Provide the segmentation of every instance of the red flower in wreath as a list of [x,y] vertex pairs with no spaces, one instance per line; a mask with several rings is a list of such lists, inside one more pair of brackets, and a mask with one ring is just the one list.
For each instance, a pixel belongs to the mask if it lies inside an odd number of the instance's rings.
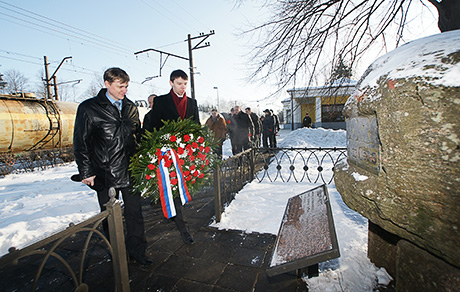
[[161,148],[160,150],[158,147],[155,153],[158,158],[158,160],[161,160],[162,156]]
[[184,134],[183,140],[184,142],[188,142],[190,139],[190,137],[187,133],[185,136]]
[[150,170],[154,170],[155,169],[155,165],[153,164],[149,164],[148,167]]
[[177,139],[178,138],[174,135],[173,134],[170,138],[171,143],[172,142],[175,142]]
[[199,137],[198,141],[200,144],[204,142],[204,138],[203,137]]
[[177,179],[171,179],[171,181],[170,181],[172,185],[177,185],[178,181]]
[[210,149],[209,145],[208,147],[207,145],[204,150],[205,153],[209,153]]
[[201,173],[198,177],[199,179],[200,177],[200,179],[204,177],[204,173]]
[[177,175],[175,171],[171,171],[173,172],[170,172],[170,177],[176,177]]
[[178,155],[182,155],[184,152],[184,148],[180,147],[178,147],[176,152],[177,152]]
[[198,144],[196,142],[192,142],[191,148],[192,147],[194,149],[198,148]]
[[146,180],[150,180],[151,178],[151,176],[147,174],[145,177]]
[[189,159],[190,161],[194,161],[195,160],[195,156],[191,155],[190,154]]
[[195,170],[196,166],[195,165],[191,165],[190,168],[190,170]]

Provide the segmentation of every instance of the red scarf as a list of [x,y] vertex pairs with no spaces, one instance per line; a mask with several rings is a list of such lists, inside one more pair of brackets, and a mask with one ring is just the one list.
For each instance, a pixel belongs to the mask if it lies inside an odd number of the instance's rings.
[[172,96],[172,97],[177,109],[180,116],[182,120],[185,119],[187,104],[187,97],[185,92],[181,100],[179,98],[172,88],[170,92]]

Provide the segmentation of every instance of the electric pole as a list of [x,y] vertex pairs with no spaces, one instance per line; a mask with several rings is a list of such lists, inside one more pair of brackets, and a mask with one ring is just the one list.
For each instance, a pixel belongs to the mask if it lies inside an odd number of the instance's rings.
[[[210,46],[210,43],[204,41],[210,36],[215,34],[214,30],[211,30],[209,34],[200,33],[200,35],[192,38],[190,34],[188,34],[188,38],[187,40],[188,44],[189,56],[190,75],[191,91],[191,96],[194,100],[195,99],[195,95],[194,72],[193,59],[192,52],[193,50],[208,47]],[[194,39],[201,39],[196,45],[192,47],[192,40],[196,40]]]
[[[160,66],[159,75],[146,78],[142,83],[143,83],[157,77],[161,77],[161,72],[169,56],[170,56],[190,61],[189,62],[190,78],[191,98],[195,99],[195,95],[194,72],[192,51],[196,49],[204,48],[210,46],[210,42],[204,42],[208,37],[215,34],[214,30],[211,30],[209,34],[200,33],[199,36],[193,37],[189,34],[187,39],[188,45],[189,58],[184,57],[162,51],[151,48],[140,51],[133,53],[136,55],[150,51],[154,51],[160,53]],[[192,40],[196,39],[201,39],[196,45],[192,47]],[[167,58],[162,62],[162,55],[165,54]]]
[[58,90],[56,81],[56,77],[55,75],[64,62],[65,60],[73,58],[71,56],[69,57],[65,57],[61,62],[54,72],[50,78],[48,68],[49,63],[47,61],[47,56],[44,56],[45,74],[45,78],[43,81],[47,82],[46,83],[47,99],[52,99],[51,94],[51,82],[53,79],[55,94],[55,100],[59,100],[58,94]]

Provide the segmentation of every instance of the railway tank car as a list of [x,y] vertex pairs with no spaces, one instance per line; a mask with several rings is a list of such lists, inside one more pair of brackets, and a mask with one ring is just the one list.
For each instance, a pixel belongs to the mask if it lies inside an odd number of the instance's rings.
[[38,99],[32,94],[22,94],[20,95],[0,95],[0,153],[15,153],[39,150],[67,148],[72,147],[73,143],[73,134],[75,115],[79,103],[58,101],[42,99]]

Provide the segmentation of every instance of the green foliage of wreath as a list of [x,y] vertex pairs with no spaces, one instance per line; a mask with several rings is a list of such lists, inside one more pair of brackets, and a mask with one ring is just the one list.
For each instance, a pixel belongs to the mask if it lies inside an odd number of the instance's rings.
[[166,149],[173,149],[178,154],[179,162],[182,168],[183,176],[190,194],[193,196],[203,184],[212,182],[212,168],[218,161],[217,156],[213,150],[218,143],[213,134],[207,127],[203,127],[190,119],[178,120],[176,121],[164,121],[164,126],[157,131],[151,132],[147,131],[144,135],[137,153],[131,158],[129,169],[133,180],[133,188],[144,196],[149,196],[156,204],[159,200],[159,188],[157,174],[157,169],[162,158],[168,171],[171,183],[174,198],[179,197],[178,180],[178,172],[169,154],[163,155]]

